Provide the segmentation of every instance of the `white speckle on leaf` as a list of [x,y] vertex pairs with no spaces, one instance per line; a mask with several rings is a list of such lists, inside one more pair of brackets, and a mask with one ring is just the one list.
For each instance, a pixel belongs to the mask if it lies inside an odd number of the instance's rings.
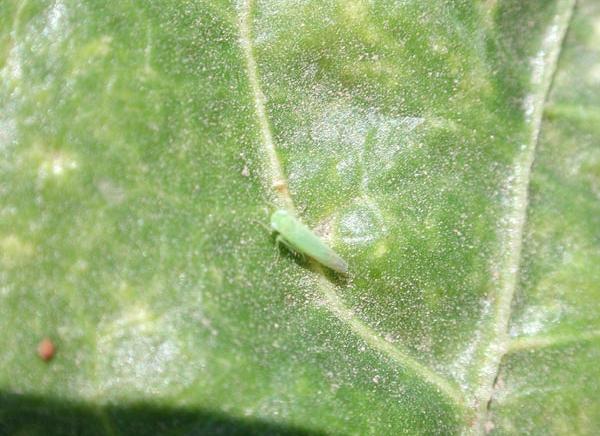
[[510,334],[512,337],[527,336],[533,336],[542,333],[554,324],[560,321],[563,311],[562,307],[558,303],[541,306],[532,306],[528,307],[518,321],[511,326]]
[[386,172],[396,164],[404,153],[410,153],[418,139],[418,133],[414,130],[426,120],[422,117],[406,116],[394,116],[373,110],[367,110],[348,104],[337,102],[323,105],[322,96],[307,96],[309,108],[318,104],[316,112],[306,108],[307,125],[291,132],[285,142],[287,147],[294,147],[299,153],[304,153],[307,158],[291,162],[290,181],[292,185],[305,183],[325,172],[330,170],[331,165],[335,165],[337,175],[347,184],[354,184],[356,173],[362,174],[360,183],[365,194],[369,179]]
[[124,190],[117,185],[111,181],[107,179],[103,179],[97,183],[97,187],[102,196],[108,204],[113,205],[118,205],[122,203],[126,197]]
[[364,199],[357,199],[351,207],[342,212],[338,220],[338,231],[340,239],[346,244],[359,245],[368,245],[382,237],[386,231],[382,213],[374,202]]
[[56,36],[60,36],[66,18],[67,12],[66,6],[63,1],[56,1],[47,14],[46,20],[47,24],[41,33],[48,37]]
[[[193,375],[193,368],[183,370],[182,359],[186,360],[184,345],[178,338],[177,323],[178,316],[157,315],[140,306],[133,306],[116,318],[103,321],[97,330],[97,364],[96,371],[100,385],[95,388],[95,392],[135,392],[144,395],[163,391],[171,386],[171,380],[191,379]],[[195,366],[204,364],[195,356]]]
[[463,389],[467,390],[469,387],[468,379],[467,381],[468,369],[472,366],[475,353],[480,345],[483,338],[482,333],[483,330],[482,325],[488,317],[491,310],[492,306],[489,300],[485,299],[481,301],[481,314],[479,324],[472,339],[466,343],[461,352],[457,356],[449,368],[450,373]]
[[[16,124],[15,120],[8,117],[3,119],[0,114],[0,153],[5,151],[12,145],[16,143],[17,135],[17,131]],[[2,75],[0,71],[0,82],[2,79]]]
[[68,171],[78,168],[78,162],[73,158],[64,153],[60,153],[48,157],[48,158],[41,162],[38,169],[38,180],[42,182],[50,177],[59,178],[63,176]]
[[22,77],[22,64],[21,45],[15,44],[10,50],[6,59],[4,67],[0,71],[0,78],[4,79],[8,83],[14,82],[18,83]]

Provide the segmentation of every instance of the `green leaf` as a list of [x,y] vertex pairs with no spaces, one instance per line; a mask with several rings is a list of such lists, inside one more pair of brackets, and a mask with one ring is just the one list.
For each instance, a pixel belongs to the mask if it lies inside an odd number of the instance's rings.
[[491,407],[490,421],[506,433],[536,432],[542,431],[552,434],[594,434],[600,424],[598,401],[600,370],[597,363],[600,359],[600,211],[600,112],[597,105],[600,100],[600,3],[589,1],[579,3],[559,64],[552,91],[544,109],[545,113],[530,185],[531,192],[519,279],[510,328],[511,342],[502,360]]
[[[327,434],[592,433],[599,426],[600,264],[600,7],[595,0],[460,0],[219,1],[89,2],[78,0],[4,0],[0,5],[0,434]],[[295,212],[351,264],[346,279],[278,247],[263,228],[274,205]],[[54,358],[45,362],[35,354],[39,342],[47,336],[56,346]]]

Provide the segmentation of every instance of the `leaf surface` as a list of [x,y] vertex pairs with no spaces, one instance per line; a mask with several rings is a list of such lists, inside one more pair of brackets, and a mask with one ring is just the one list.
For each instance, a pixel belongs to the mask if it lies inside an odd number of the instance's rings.
[[[477,1],[214,1],[108,2],[13,0],[0,3],[0,337],[0,432],[112,434],[193,433],[445,434],[538,431],[549,423],[554,433],[590,432],[600,426],[597,392],[599,343],[600,177],[598,138],[599,10],[593,0]],[[267,223],[273,204],[296,213],[350,263],[347,280],[278,248],[258,222]],[[55,358],[45,363],[34,352],[44,336],[56,343]]]

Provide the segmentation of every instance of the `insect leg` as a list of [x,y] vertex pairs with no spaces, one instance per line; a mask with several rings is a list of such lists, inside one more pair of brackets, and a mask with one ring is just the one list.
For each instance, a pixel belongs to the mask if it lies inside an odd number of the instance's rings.
[[264,223],[258,220],[253,219],[252,221],[259,225],[265,229],[267,230],[267,232],[271,233],[274,231],[273,228],[272,228]]

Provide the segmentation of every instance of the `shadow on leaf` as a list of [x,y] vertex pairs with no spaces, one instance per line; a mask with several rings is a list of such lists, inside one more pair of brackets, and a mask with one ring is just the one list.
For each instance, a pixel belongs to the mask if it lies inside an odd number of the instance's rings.
[[95,405],[88,403],[75,402],[8,393],[0,393],[0,435],[26,435],[30,436],[45,435],[134,435],[138,436],[149,435],[292,435],[313,436],[321,433],[261,420],[231,417],[222,413],[203,410],[161,407],[142,403],[130,405]]

